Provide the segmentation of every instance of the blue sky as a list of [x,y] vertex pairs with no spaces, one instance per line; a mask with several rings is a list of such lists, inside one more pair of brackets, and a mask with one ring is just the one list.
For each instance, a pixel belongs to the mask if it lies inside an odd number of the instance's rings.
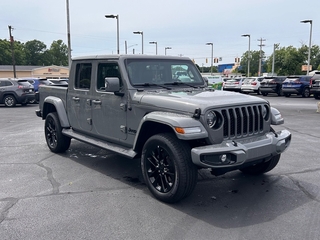
[[[280,43],[280,47],[294,46],[299,47],[303,44],[309,45],[310,24],[299,23],[301,20],[312,19],[312,44],[320,45],[320,0],[306,0],[302,1],[294,0],[226,0],[222,1],[206,0],[201,1],[173,0],[150,1],[144,0],[125,0],[109,1],[93,0],[89,1],[79,0],[69,0],[70,25],[72,56],[107,54],[115,54],[117,50],[116,31],[116,19],[106,19],[104,15],[109,14],[119,15],[120,40],[120,53],[125,53],[125,41],[128,45],[128,53],[141,54],[142,49],[141,45],[142,41],[141,35],[133,34],[133,31],[143,31],[144,54],[155,54],[156,48],[155,44],[149,44],[150,41],[156,41],[159,55],[164,55],[165,47],[172,47],[167,51],[167,55],[191,57],[198,65],[210,66],[211,47],[205,44],[211,41],[214,45],[214,57],[222,57],[221,63],[232,63],[235,57],[241,57],[244,52],[248,50],[248,38],[240,36],[244,34],[251,34],[251,50],[259,50],[260,38],[265,39],[263,49],[267,56],[271,55],[274,43]],[[45,43],[49,49],[52,41],[62,39],[67,45],[67,25],[66,0],[9,0],[1,3],[0,14],[0,39],[9,39],[8,24],[14,28],[12,33],[15,39],[24,42],[36,39]]]

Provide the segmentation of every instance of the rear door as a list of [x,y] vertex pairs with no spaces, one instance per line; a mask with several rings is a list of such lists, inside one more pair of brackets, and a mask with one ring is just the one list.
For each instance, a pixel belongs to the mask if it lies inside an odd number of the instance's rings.
[[73,129],[85,132],[91,132],[92,128],[92,98],[91,94],[92,88],[91,83],[93,78],[92,74],[93,70],[93,65],[91,61],[83,61],[76,63],[76,66],[72,69],[73,73],[71,73],[74,79],[72,82],[72,86],[69,86],[68,90],[67,99],[67,111],[70,123]]

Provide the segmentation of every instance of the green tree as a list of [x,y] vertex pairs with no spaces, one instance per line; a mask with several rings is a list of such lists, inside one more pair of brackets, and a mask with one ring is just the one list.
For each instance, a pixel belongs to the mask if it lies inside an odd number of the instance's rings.
[[51,64],[56,65],[68,66],[68,48],[66,44],[64,44],[62,40],[56,40],[58,41],[53,41],[50,48],[47,53],[50,59],[51,63]]
[[[250,56],[251,54],[250,61],[250,76],[256,76],[258,75],[259,67],[260,51],[250,51]],[[240,69],[242,70],[238,71],[246,75],[247,75],[249,50],[248,52],[247,50],[242,56],[241,58],[240,65],[241,66]],[[266,58],[265,57],[265,54],[263,50],[262,52],[262,59]],[[262,69],[264,68],[263,63],[265,61],[261,61],[262,63]]]
[[0,50],[1,48],[0,55],[0,65],[8,65],[12,64],[12,58],[10,42],[5,39],[4,40],[0,39]]
[[25,61],[26,65],[36,65],[40,66],[42,65],[46,65],[44,62],[43,55],[46,50],[46,45],[42,42],[38,40],[33,40],[25,43],[24,47],[25,51]]

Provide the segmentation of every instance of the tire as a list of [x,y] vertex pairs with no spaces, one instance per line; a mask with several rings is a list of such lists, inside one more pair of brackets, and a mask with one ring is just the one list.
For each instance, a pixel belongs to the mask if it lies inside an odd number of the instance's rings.
[[280,159],[281,154],[279,154],[277,155],[272,157],[269,161],[261,163],[255,165],[240,169],[240,171],[246,174],[251,175],[258,175],[271,171],[278,163]]
[[56,112],[51,112],[53,113],[49,113],[46,117],[45,124],[45,136],[47,144],[50,150],[55,153],[60,153],[64,152],[69,148],[71,141],[72,140],[68,137],[63,135],[62,133],[62,129],[58,116]]
[[260,88],[258,88],[257,93],[257,95],[261,95],[261,91]]
[[177,139],[175,135],[170,133],[164,133],[156,135],[149,138],[143,147],[141,159],[141,167],[144,180],[148,188],[155,198],[161,201],[169,203],[175,203],[190,195],[193,191],[197,182],[197,169],[191,160],[191,148],[187,143]]
[[12,95],[8,95],[4,97],[4,100],[3,100],[6,107],[15,107],[17,102],[14,96]]
[[306,88],[304,88],[302,92],[302,96],[303,98],[307,98],[310,97],[310,90],[307,86]]
[[269,94],[264,92],[262,94],[263,96],[267,96]]
[[290,97],[292,95],[288,93],[285,93],[284,96],[286,97]]
[[320,99],[320,95],[318,93],[314,93],[314,98],[316,99]]

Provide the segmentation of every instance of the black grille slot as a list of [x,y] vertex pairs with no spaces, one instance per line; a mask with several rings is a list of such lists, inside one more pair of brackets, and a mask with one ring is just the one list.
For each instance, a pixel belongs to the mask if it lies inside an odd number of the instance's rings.
[[262,116],[262,111],[263,105],[240,107],[234,108],[222,109],[221,111],[223,119],[223,133],[225,139],[230,139],[242,137],[250,135],[259,133],[263,130],[263,126],[264,120]]

